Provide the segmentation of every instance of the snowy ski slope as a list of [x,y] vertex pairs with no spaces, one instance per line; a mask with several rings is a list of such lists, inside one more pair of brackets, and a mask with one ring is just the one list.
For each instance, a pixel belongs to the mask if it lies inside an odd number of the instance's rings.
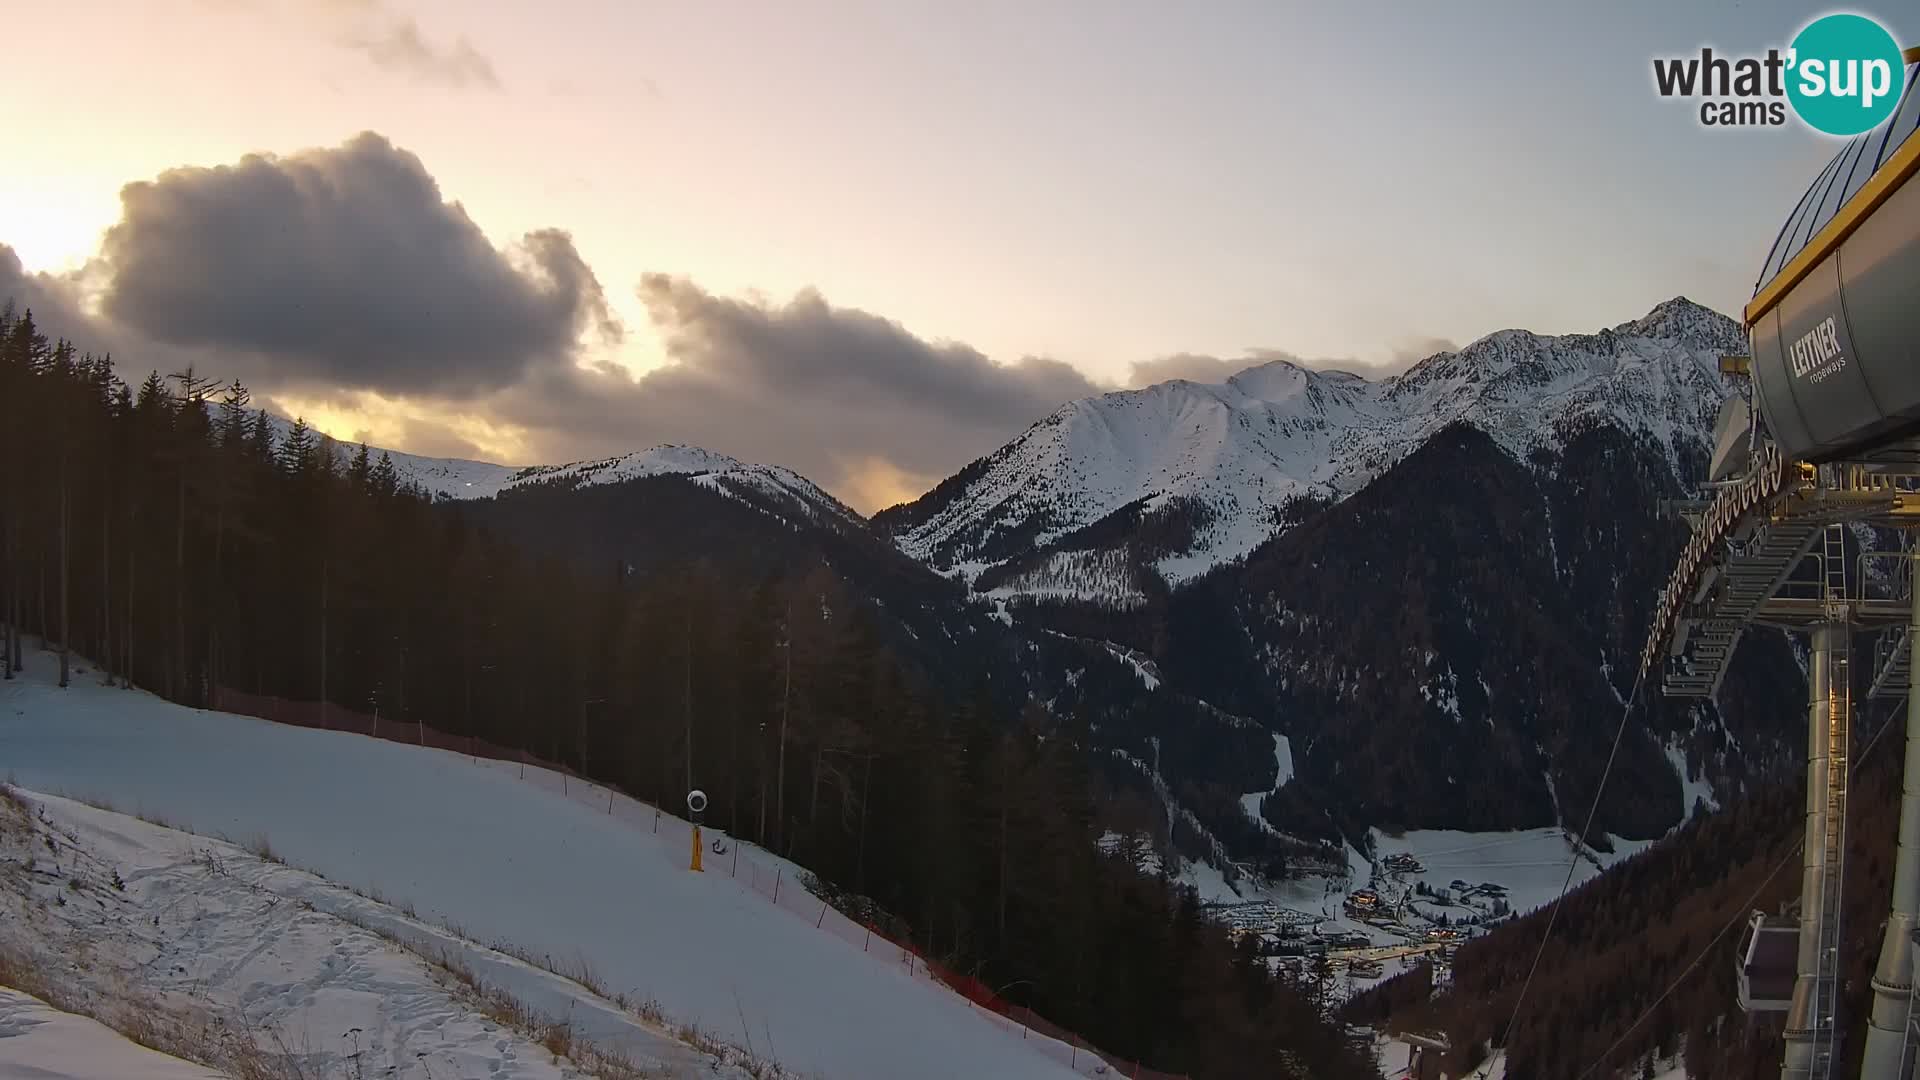
[[620,797],[609,814],[605,789],[560,791],[560,777],[503,763],[476,763],[457,754],[176,706],[144,693],[102,688],[89,670],[64,692],[51,685],[52,658],[36,654],[22,679],[0,685],[0,771],[28,790],[106,800],[123,810],[162,816],[180,828],[247,842],[263,836],[288,863],[414,908],[424,921],[457,924],[472,940],[505,942],[563,966],[588,962],[610,991],[659,1000],[668,1018],[753,1047],[787,1068],[837,1079],[1066,1077],[1095,1070],[1085,1051],[1070,1069],[1065,1046],[1022,1033],[881,951],[862,952],[858,936],[824,932],[785,905],[773,906],[742,877],[688,873],[685,831],[649,831],[653,810]]
[[[569,1080],[613,1054],[663,1080],[753,1080],[742,1055],[705,1051],[571,980],[421,922],[381,902],[237,846],[52,796],[10,788],[32,808],[8,820],[9,807],[0,806],[0,948],[67,1007],[110,1020],[135,1014],[165,1019],[154,1026],[217,1062],[237,1056],[232,1048],[250,1041],[264,1066],[293,1060],[319,1076],[377,1076],[387,1080],[486,1075],[496,1080]],[[504,1028],[451,973],[448,958],[473,977],[540,1015]],[[62,1023],[44,1034],[53,1047],[32,1057],[91,1054],[99,1041],[85,1024]],[[569,1034],[564,1060],[533,1037],[563,1022]],[[138,1068],[103,1068],[83,1076],[145,1076]],[[0,1078],[18,1048],[0,1035]]]

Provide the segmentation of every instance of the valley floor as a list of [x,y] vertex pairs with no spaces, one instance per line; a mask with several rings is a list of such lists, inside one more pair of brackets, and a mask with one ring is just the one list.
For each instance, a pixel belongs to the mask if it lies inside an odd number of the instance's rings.
[[[1348,997],[1433,961],[1441,983],[1447,979],[1450,948],[1433,933],[1455,934],[1454,942],[1474,937],[1505,918],[1526,913],[1555,901],[1565,888],[1577,888],[1616,863],[1642,851],[1652,843],[1609,836],[1609,852],[1574,843],[1558,827],[1483,833],[1425,829],[1392,834],[1371,830],[1373,861],[1348,844],[1345,875],[1310,873],[1275,882],[1242,876],[1231,882],[1215,865],[1185,861],[1176,877],[1195,890],[1209,915],[1238,932],[1258,935],[1273,967],[1310,973],[1314,957],[1325,954],[1332,964],[1335,996]],[[1380,901],[1374,914],[1363,916],[1345,904],[1351,890],[1371,889]],[[1284,739],[1275,738],[1283,778],[1291,772]],[[1120,839],[1111,833],[1102,841],[1111,851]],[[1258,793],[1246,797],[1257,808]]]

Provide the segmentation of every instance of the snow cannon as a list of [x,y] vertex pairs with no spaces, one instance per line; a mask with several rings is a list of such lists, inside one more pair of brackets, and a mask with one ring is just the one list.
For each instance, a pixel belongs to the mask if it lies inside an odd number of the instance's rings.
[[702,853],[701,822],[708,805],[708,798],[702,789],[694,789],[688,793],[686,801],[692,820],[690,871],[702,872]]
[[1920,306],[1914,302],[1920,283],[1920,183],[1912,180],[1920,166],[1920,90],[1920,50],[1909,50],[1905,100],[1889,122],[1849,140],[1805,192],[1777,236],[1743,316],[1752,350],[1750,371],[1757,409],[1765,428],[1788,458],[1817,463],[1895,457],[1910,462],[1920,445]]

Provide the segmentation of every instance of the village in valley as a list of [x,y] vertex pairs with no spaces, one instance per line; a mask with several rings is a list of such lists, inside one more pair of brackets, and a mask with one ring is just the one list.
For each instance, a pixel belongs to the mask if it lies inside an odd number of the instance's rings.
[[1249,899],[1213,898],[1203,905],[1209,916],[1226,925],[1235,938],[1256,937],[1259,951],[1275,968],[1293,967],[1343,984],[1353,992],[1424,962],[1433,963],[1436,980],[1444,981],[1454,951],[1463,942],[1514,914],[1508,887],[1498,882],[1454,877],[1441,886],[1430,882],[1431,870],[1416,855],[1403,851],[1387,855],[1376,863],[1355,862],[1344,875],[1295,879]]

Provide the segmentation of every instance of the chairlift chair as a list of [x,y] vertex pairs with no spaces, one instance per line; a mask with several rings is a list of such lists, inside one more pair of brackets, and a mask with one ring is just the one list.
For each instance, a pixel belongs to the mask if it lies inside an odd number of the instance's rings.
[[1769,917],[1755,910],[1742,934],[1735,957],[1738,1002],[1742,1010],[1750,1014],[1783,1013],[1789,1009],[1795,984],[1799,929],[1798,920],[1788,917]]

